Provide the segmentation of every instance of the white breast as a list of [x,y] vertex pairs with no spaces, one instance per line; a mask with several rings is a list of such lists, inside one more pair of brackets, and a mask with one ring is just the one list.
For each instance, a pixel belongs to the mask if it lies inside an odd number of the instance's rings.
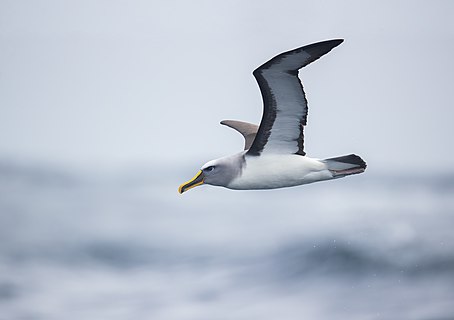
[[324,163],[316,159],[309,158],[304,156],[291,154],[287,155],[277,154],[263,154],[259,156],[245,156],[245,165],[240,176],[231,181],[226,187],[233,189],[266,189],[288,187],[334,178]]

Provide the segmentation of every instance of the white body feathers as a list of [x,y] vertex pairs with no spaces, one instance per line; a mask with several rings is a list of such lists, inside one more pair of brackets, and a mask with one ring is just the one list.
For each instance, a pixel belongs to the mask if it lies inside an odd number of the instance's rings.
[[241,190],[250,189],[271,189],[295,186],[319,181],[332,179],[334,176],[328,169],[327,165],[323,161],[299,155],[291,154],[286,155],[278,154],[264,154],[259,157],[245,155],[245,160],[241,174],[234,178],[226,187],[232,189],[237,189]]

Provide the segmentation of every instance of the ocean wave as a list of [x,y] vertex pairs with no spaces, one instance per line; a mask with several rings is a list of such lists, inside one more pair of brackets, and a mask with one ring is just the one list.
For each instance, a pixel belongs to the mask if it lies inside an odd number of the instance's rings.
[[117,270],[146,269],[163,270],[177,268],[197,269],[221,266],[234,269],[240,267],[245,270],[254,270],[254,274],[273,276],[280,280],[294,281],[316,275],[340,277],[366,277],[380,275],[396,275],[412,277],[454,276],[454,253],[448,254],[428,255],[426,251],[416,248],[402,248],[392,251],[370,246],[361,247],[346,243],[326,243],[321,238],[317,245],[313,245],[314,241],[309,241],[284,243],[273,250],[259,253],[238,251],[237,253],[191,247],[177,248],[150,246],[132,243],[106,242],[108,241],[91,242],[81,245],[48,245],[39,247],[12,248],[0,251],[0,258],[3,263],[18,265],[52,264],[70,268],[108,268]]

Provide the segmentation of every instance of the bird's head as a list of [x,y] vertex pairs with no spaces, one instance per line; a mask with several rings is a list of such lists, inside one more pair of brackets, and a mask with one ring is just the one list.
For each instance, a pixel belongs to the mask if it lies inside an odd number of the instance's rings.
[[226,157],[207,162],[197,173],[192,179],[180,185],[178,190],[180,194],[190,189],[203,184],[206,184],[218,186],[227,186],[229,182],[237,176],[238,172],[238,166],[235,165],[235,157]]

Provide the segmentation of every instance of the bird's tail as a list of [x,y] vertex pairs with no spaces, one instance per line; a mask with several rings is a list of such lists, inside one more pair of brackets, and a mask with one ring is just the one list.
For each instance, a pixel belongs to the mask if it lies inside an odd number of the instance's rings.
[[326,164],[329,171],[333,174],[333,178],[340,178],[349,175],[363,173],[367,166],[365,162],[358,155],[353,154],[343,156],[331,158],[323,160]]

